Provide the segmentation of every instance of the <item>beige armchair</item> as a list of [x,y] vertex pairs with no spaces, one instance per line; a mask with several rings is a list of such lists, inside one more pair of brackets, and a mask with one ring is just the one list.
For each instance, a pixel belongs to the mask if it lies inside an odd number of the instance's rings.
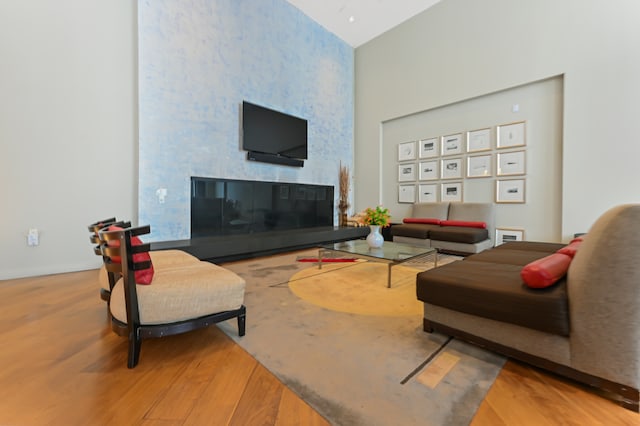
[[113,230],[105,229],[99,230],[100,251],[104,259],[105,269],[115,283],[111,289],[109,309],[112,317],[112,328],[117,334],[129,336],[128,367],[133,368],[138,364],[142,339],[162,337],[189,331],[237,317],[239,335],[244,336],[246,309],[243,304],[245,281],[233,272],[208,262],[198,261],[154,268],[150,283],[146,285],[138,283],[137,273],[144,271],[148,273],[153,265],[153,258],[148,255],[150,245],[136,241],[137,237],[151,232],[149,226]]

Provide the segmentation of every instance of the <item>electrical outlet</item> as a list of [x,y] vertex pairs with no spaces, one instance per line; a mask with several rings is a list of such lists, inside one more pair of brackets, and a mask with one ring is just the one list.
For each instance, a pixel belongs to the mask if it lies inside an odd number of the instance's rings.
[[38,246],[39,244],[39,233],[38,229],[34,228],[32,228],[28,230],[27,241],[28,246]]

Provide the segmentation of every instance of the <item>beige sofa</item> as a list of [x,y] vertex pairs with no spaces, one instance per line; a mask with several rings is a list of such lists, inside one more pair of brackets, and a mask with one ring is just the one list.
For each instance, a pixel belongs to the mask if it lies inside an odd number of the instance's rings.
[[[540,290],[526,288],[520,277],[521,266],[516,259],[534,260],[553,248],[551,243],[514,243],[509,247],[500,247],[417,275],[418,298],[424,302],[424,329],[429,332],[437,331],[463,339],[607,391],[625,407],[638,411],[640,380],[640,203],[616,207],[603,214],[589,230],[569,266],[565,277],[548,289]],[[565,307],[551,311],[564,317],[567,325],[563,328],[541,326],[548,319],[547,304],[559,302]],[[512,318],[505,317],[505,303],[497,302],[508,295],[520,308],[511,311]],[[449,299],[432,297],[438,287],[457,294]],[[479,301],[474,308],[461,306],[456,300]],[[496,294],[479,299],[478,294],[491,287]],[[527,306],[523,301],[524,297],[539,298]],[[537,250],[539,255],[531,254]]]
[[467,254],[480,252],[494,246],[495,218],[494,205],[490,203],[482,203],[438,202],[434,203],[414,203],[409,219],[432,219],[465,222],[484,222],[486,226],[485,230],[471,227],[449,226],[442,226],[437,224],[415,223],[405,223],[392,226],[390,230],[394,242],[406,243],[417,246],[430,247],[443,251]]

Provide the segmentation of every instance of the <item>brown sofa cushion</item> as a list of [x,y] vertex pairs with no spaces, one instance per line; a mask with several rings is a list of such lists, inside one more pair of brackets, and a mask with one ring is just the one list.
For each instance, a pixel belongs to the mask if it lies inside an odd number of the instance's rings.
[[448,226],[441,226],[436,229],[431,230],[429,233],[430,239],[435,240],[453,242],[472,244],[484,241],[490,237],[487,229],[483,229],[472,227]]
[[555,253],[556,251],[548,252],[522,250],[496,249],[488,250],[469,256],[464,260],[480,262],[487,262],[501,264],[509,264],[523,267],[528,264],[549,254]]
[[391,227],[390,232],[392,236],[399,236],[416,238],[421,239],[426,239],[430,238],[430,231],[435,229],[439,229],[441,227],[438,225],[420,224],[408,223],[399,225],[395,225]]
[[516,250],[537,251],[546,253],[550,254],[565,246],[564,244],[544,242],[528,241],[511,241],[513,242],[508,242],[495,247],[493,250]]
[[[440,306],[453,310],[563,336],[568,336],[570,331],[566,277],[551,287],[544,289],[531,289],[524,284],[520,276],[522,265],[467,260],[462,260],[417,274],[417,298],[421,301]],[[538,253],[540,258],[545,255]]]

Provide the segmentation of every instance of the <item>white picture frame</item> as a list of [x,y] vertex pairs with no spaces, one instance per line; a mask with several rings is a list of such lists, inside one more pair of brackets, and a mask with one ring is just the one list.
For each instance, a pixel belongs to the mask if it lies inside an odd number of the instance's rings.
[[463,153],[462,138],[462,133],[456,133],[458,134],[453,134],[442,137],[441,146],[441,156],[457,155]]
[[496,170],[496,175],[499,176],[522,175],[526,173],[526,152],[522,149],[521,151],[501,152],[497,153]]
[[485,128],[467,132],[467,152],[474,152],[487,151],[491,149],[491,128]]
[[485,155],[471,156],[467,157],[467,178],[477,178],[492,177],[492,154],[487,154]]
[[463,186],[462,182],[446,182],[441,184],[441,202],[462,202],[463,198]]
[[410,142],[406,142],[398,144],[398,161],[403,161],[412,160],[416,159],[416,144],[415,140]]
[[505,180],[496,180],[496,203],[525,203],[525,179],[507,179]]
[[440,145],[437,137],[433,138],[425,139],[419,141],[419,158],[433,158],[439,156],[439,147]]
[[497,126],[497,136],[496,145],[498,149],[517,147],[526,145],[526,121],[524,121]]
[[403,164],[398,164],[398,182],[410,182],[416,180],[416,163],[405,163]]
[[458,179],[462,178],[462,157],[456,158],[447,158],[441,160],[441,179]]
[[496,228],[495,233],[495,246],[501,245],[507,242],[516,241],[524,241],[525,230],[520,228]]
[[415,203],[415,189],[416,185],[408,185],[404,184],[398,186],[398,203]]
[[434,183],[435,184],[420,184],[419,187],[418,202],[438,202],[438,185]]
[[439,177],[439,173],[438,168],[439,162],[436,160],[429,161],[424,161],[419,163],[419,180],[423,181],[426,180],[437,180]]
[[416,181],[416,163],[404,163],[398,165],[398,182]]

